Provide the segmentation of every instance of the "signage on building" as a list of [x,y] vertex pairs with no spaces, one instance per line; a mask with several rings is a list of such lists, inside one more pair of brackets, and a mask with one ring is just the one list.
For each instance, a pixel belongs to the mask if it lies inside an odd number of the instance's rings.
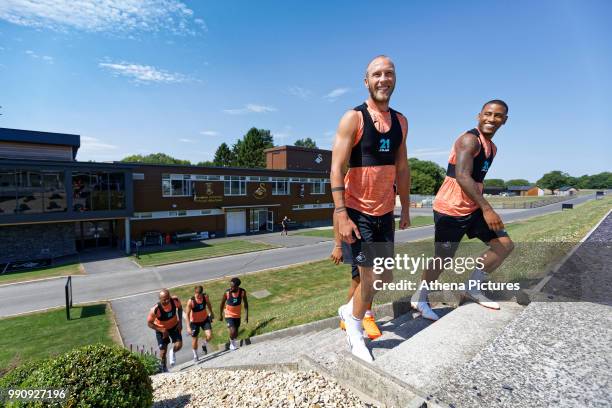
[[194,198],[194,202],[205,203],[219,203],[223,201],[223,197],[221,196],[210,195],[200,196],[195,195]]
[[266,197],[267,197],[267,190],[264,183],[260,183],[258,188],[255,191],[253,195],[255,199],[262,199]]
[[317,154],[314,161],[318,164],[319,164],[323,161],[323,157],[321,153]]

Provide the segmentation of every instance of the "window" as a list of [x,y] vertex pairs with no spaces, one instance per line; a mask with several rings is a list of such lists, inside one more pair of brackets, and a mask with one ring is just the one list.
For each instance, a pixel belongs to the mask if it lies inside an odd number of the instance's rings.
[[243,196],[247,194],[246,185],[246,176],[225,176],[224,181],[224,196]]
[[290,189],[289,184],[289,180],[286,178],[273,178],[273,195],[289,195]]
[[314,179],[312,183],[311,194],[325,194],[325,180],[323,179]]
[[192,195],[193,187],[193,182],[190,180],[191,176],[189,175],[162,174],[162,193],[163,197],[184,197]]

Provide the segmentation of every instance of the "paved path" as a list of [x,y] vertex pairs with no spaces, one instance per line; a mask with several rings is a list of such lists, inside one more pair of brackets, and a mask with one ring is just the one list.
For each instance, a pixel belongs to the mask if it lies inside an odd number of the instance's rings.
[[[297,236],[279,237],[288,241],[308,238],[317,243],[276,249],[165,266],[127,270],[111,270],[107,272],[81,276],[72,276],[73,285],[74,303],[103,301],[155,291],[163,287],[174,287],[231,275],[235,275],[326,258],[331,250],[328,242],[319,238]],[[0,286],[0,317],[61,306],[65,305],[64,292],[65,278],[53,278],[46,280]],[[505,223],[561,210],[561,203],[517,212],[502,213],[502,217]],[[433,237],[433,225],[396,232],[396,242],[406,242]],[[592,199],[595,195],[578,197],[569,201],[576,204]],[[257,239],[277,234],[269,234]]]
[[554,275],[543,288],[544,301],[533,302],[492,342],[468,364],[462,367],[455,377],[443,384],[435,396],[443,401],[441,406],[476,407],[611,407],[612,402],[612,278],[610,271],[612,260],[612,214],[610,214],[595,231]]

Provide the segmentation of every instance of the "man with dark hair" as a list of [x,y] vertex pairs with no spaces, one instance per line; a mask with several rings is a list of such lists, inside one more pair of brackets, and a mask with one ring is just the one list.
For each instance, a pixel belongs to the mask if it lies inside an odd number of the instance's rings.
[[[464,297],[490,309],[500,309],[499,303],[487,299],[478,287],[512,252],[514,244],[504,229],[503,221],[483,196],[483,181],[497,152],[497,148],[492,139],[498,129],[507,122],[508,107],[506,103],[500,100],[491,100],[483,105],[481,112],[477,115],[478,127],[462,134],[455,142],[450,154],[446,177],[436,196],[433,207],[435,226],[435,257],[439,260],[452,259],[464,234],[471,238],[478,238],[490,247],[482,256],[482,269],[475,268],[468,281],[468,290],[464,293]],[[411,301],[412,306],[418,310],[424,318],[435,320],[439,318],[428,303],[428,292],[421,282]],[[436,280],[442,272],[442,262],[434,262],[424,271],[422,280],[429,283]]]
[[239,278],[232,278],[230,282],[230,288],[226,290],[222,298],[220,309],[220,313],[221,319],[225,318],[229,332],[230,343],[229,350],[236,350],[238,347],[237,338],[239,329],[241,322],[241,314],[242,304],[244,304],[245,314],[245,322],[248,323],[248,303],[246,290],[240,287],[241,282]]
[[174,345],[170,350],[169,360],[172,367],[175,363],[175,353],[179,351],[182,347],[182,338],[181,334],[182,328],[182,306],[180,300],[174,296],[171,297],[168,289],[163,289],[159,294],[159,301],[150,311],[147,319],[147,323],[150,328],[156,331],[156,336],[161,358],[163,372],[167,372],[166,358],[167,346],[171,341]]
[[[345,113],[339,124],[334,142],[330,177],[340,238],[351,245],[352,257],[359,267],[360,281],[349,302],[339,308],[338,313],[346,328],[347,341],[354,356],[370,363],[373,359],[363,339],[363,318],[376,292],[374,285],[376,279],[384,283],[392,281],[392,270],[385,269],[378,277],[373,272],[373,258],[393,257],[395,197],[394,183],[396,183],[402,206],[399,228],[404,229],[409,226],[409,208],[410,174],[406,150],[407,120],[402,114],[389,108],[389,101],[396,85],[395,67],[390,58],[381,55],[375,58],[367,65],[364,83],[369,93],[368,101]],[[345,175],[344,170],[347,164],[349,168]]]
[[201,328],[205,336],[202,343],[202,352],[207,355],[207,346],[212,337],[212,319],[214,319],[214,315],[210,301],[202,286],[199,285],[194,287],[194,295],[188,301],[185,311],[185,320],[187,324],[189,334],[192,336],[192,350],[194,362],[197,362],[199,358],[197,353],[198,345],[198,335]]

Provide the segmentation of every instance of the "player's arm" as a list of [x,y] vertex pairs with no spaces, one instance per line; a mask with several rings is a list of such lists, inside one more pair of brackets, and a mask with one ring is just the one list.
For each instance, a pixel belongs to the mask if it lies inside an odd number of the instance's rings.
[[208,296],[205,296],[206,305],[209,312],[209,313],[211,320],[214,319],[214,315],[211,303]]
[[[407,123],[406,123],[403,134],[402,142],[396,154],[396,175],[397,191],[399,195],[401,204],[400,229],[404,229],[410,227],[410,188],[411,184],[410,175],[410,168],[407,155],[406,139],[407,137]],[[405,121],[405,117],[401,119]]]
[[[183,310],[183,309],[182,305],[180,301],[181,300],[176,299],[176,302],[179,304],[176,304],[177,308],[178,326],[178,330],[179,332],[182,331]],[[174,299],[171,300],[174,301]]]
[[338,231],[337,221],[337,217],[335,213],[333,215],[333,220],[334,242],[334,247],[330,256],[333,262],[337,265],[343,261],[342,252],[342,241]]
[[360,240],[361,236],[356,226],[350,219],[346,211],[344,196],[344,169],[348,163],[358,125],[358,112],[354,111],[348,111],[341,119],[337,130],[332,153],[332,159],[330,175],[331,189],[335,207],[335,214],[337,215],[338,231],[342,240],[348,243],[354,243],[353,232]]
[[163,326],[155,324],[155,316],[153,312],[150,312],[147,318],[147,324],[151,329],[164,333],[166,330]]
[[191,298],[190,301],[189,299],[185,308],[185,323],[188,331],[189,329],[190,331],[190,320],[192,311],[191,306]]
[[455,144],[456,157],[455,174],[455,178],[465,194],[476,203],[481,209],[486,222],[493,231],[500,230],[504,228],[503,222],[499,216],[492,208],[488,201],[483,197],[478,188],[477,183],[471,176],[473,169],[473,159],[480,149],[480,144],[473,136],[466,134],[461,137]]
[[246,290],[243,289],[243,299],[245,311],[245,322],[248,323],[249,313],[248,303]]
[[224,317],[223,312],[225,307],[226,299],[225,292],[224,294],[222,297],[222,298],[220,306],[220,312],[219,314],[221,321]]

